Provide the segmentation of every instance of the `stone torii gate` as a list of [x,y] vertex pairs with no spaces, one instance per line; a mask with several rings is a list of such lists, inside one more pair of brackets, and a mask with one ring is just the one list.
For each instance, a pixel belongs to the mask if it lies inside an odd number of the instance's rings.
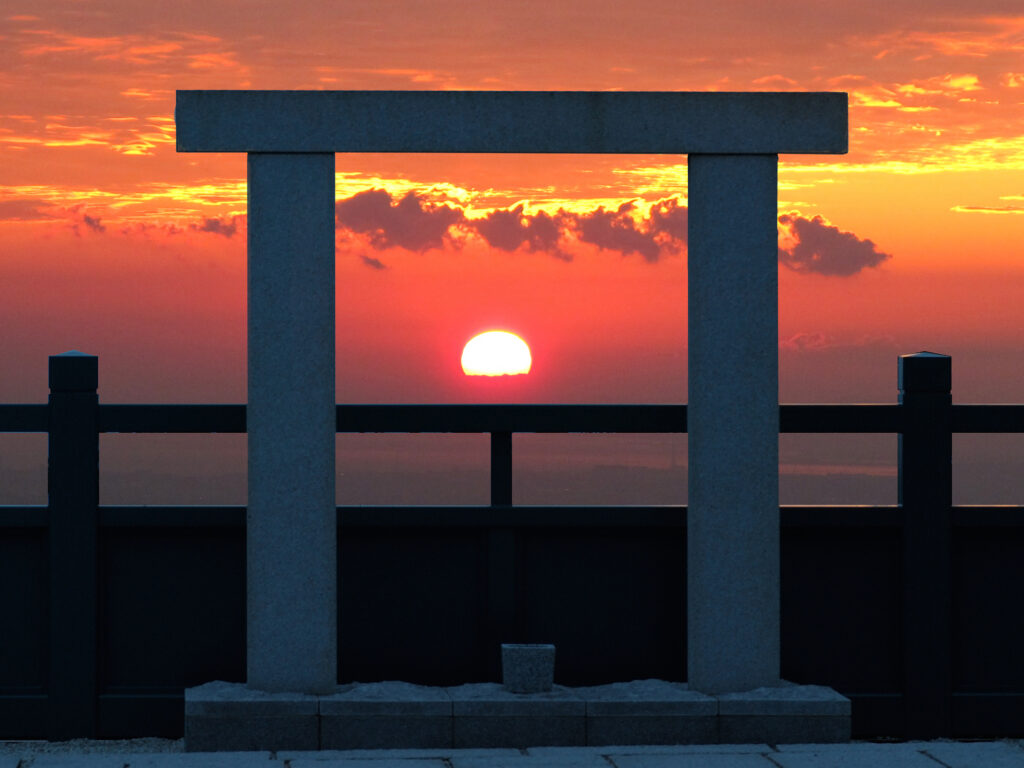
[[779,153],[845,153],[848,145],[846,93],[177,91],[177,151],[248,153],[248,348],[247,685],[257,691],[326,694],[335,691],[337,668],[335,453],[334,256],[335,153],[371,152],[524,153],[632,153],[689,155],[689,345],[688,678],[690,688],[713,695],[779,685],[779,613],[777,163]]

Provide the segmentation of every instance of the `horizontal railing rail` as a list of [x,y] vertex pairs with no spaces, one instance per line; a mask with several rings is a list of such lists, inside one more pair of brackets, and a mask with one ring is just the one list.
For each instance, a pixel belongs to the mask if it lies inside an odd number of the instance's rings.
[[[508,432],[539,433],[685,433],[687,429],[687,405],[521,404],[466,405],[456,404],[340,404],[336,406],[338,433],[465,433]],[[244,433],[246,429],[246,408],[244,404],[100,404],[98,418],[98,433]],[[901,404],[781,404],[779,433],[899,433],[904,429]],[[951,406],[952,433],[1024,433],[1024,404],[955,404]],[[46,404],[0,404],[0,433],[49,432],[49,411]]]
[[[338,433],[463,433],[509,432],[536,433],[686,433],[687,427],[686,405],[521,404],[468,405],[454,404],[410,404],[406,405],[338,404],[337,409]],[[99,433],[244,433],[246,429],[245,404],[103,404],[99,405]],[[899,433],[904,429],[901,404],[781,404],[779,433]],[[1024,404],[952,404],[952,433],[1024,433]],[[0,433],[44,433],[49,431],[49,412],[47,404],[0,404]]]
[[[633,404],[628,405],[580,404],[413,404],[391,405],[367,404],[340,404],[336,406],[338,433],[465,433],[508,432],[539,433],[685,433],[687,429],[687,405]],[[98,418],[99,433],[244,433],[246,429],[246,406],[242,404],[100,404]],[[781,404],[779,433],[899,433],[904,429],[901,404]],[[1024,404],[952,404],[951,409],[952,433],[1024,433]],[[49,431],[49,412],[47,404],[0,404],[0,433],[44,433]]]

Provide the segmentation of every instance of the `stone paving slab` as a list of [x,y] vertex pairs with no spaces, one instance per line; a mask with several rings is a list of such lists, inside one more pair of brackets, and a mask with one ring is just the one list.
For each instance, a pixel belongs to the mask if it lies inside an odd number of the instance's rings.
[[1018,745],[1002,742],[963,743],[957,742],[923,742],[916,745],[923,753],[936,759],[950,768],[1018,768],[1024,764],[1024,751]]
[[[1024,768],[1024,749],[1014,739],[988,742],[965,742],[945,741],[890,743],[853,742],[849,744],[733,745],[565,747],[533,747],[526,749],[407,749],[310,752],[294,751],[277,753],[259,752],[182,753],[177,751],[141,751],[124,742],[89,741],[75,744],[38,742],[0,743],[0,768],[228,768],[425,768],[617,768],[838,768]],[[180,749],[180,741],[167,747]]]
[[520,750],[512,748],[476,748],[456,749],[450,748],[423,748],[331,750],[313,751],[280,751],[275,754],[279,761],[288,761],[301,759],[318,760],[349,760],[362,758],[371,759],[431,758],[448,759],[456,756],[463,757],[480,757],[499,758],[523,755]]
[[613,756],[610,761],[618,768],[774,768],[773,763],[763,756],[755,754],[651,754],[649,755],[633,755]]
[[[34,768],[123,768],[128,762],[130,756],[111,754],[43,754],[35,754],[29,764]],[[142,757],[138,755],[134,757]]]
[[811,752],[825,754],[833,754],[842,753],[872,756],[883,760],[886,756],[900,756],[910,753],[916,753],[937,742],[851,742],[842,744],[805,743],[799,744],[780,744],[775,746],[776,751],[780,753],[804,753]]
[[766,744],[751,743],[747,744],[704,744],[682,745],[627,745],[594,747],[600,754],[612,756],[621,755],[648,755],[669,754],[674,755],[703,754],[763,754],[772,752],[773,748]]
[[[860,743],[856,744],[832,744],[796,745],[803,748],[791,750],[785,745],[778,745],[778,752],[772,755],[772,760],[781,768],[940,768],[941,764],[920,751],[922,745],[913,743],[884,744]],[[987,768],[979,763],[978,768]]]
[[450,760],[452,768],[611,768],[607,760],[600,754],[585,752],[568,752],[560,755],[526,756],[522,755],[497,758],[453,756]]
[[258,765],[277,766],[279,763],[270,763],[270,752],[208,752],[206,753],[154,754],[129,754],[120,756],[130,768],[252,768]]

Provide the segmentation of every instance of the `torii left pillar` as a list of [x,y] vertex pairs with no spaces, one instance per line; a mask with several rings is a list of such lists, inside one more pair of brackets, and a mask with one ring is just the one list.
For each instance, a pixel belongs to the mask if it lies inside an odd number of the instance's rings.
[[248,153],[248,350],[247,679],[250,688],[269,692],[332,693],[337,684],[337,594],[335,468],[335,364],[334,153]]

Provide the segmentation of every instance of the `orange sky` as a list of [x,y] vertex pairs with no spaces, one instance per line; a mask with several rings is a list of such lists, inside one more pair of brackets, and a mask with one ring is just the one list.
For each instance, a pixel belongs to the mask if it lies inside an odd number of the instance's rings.
[[[850,154],[842,156],[783,156],[780,171],[780,372],[782,401],[892,401],[898,354],[925,349],[954,354],[954,397],[959,401],[1022,401],[1024,333],[1024,19],[1018,1],[761,2],[560,2],[470,3],[452,0],[324,3],[209,0],[144,5],[133,0],[9,0],[0,19],[0,325],[4,330],[0,402],[38,402],[45,397],[46,355],[74,348],[101,355],[101,396],[108,402],[243,402],[245,395],[245,161],[243,156],[176,154],[173,113],[175,89],[268,89],[843,90],[850,94]],[[338,156],[338,401],[417,402],[483,400],[682,402],[686,396],[685,158],[658,156]],[[497,326],[519,331],[533,348],[534,371],[513,389],[462,378],[458,355],[471,334]]]

